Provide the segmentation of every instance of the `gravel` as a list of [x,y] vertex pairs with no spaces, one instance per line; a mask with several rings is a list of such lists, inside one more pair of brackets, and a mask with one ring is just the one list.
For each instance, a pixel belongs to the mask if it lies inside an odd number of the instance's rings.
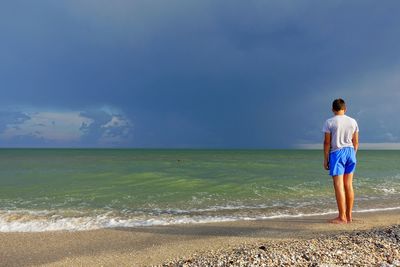
[[336,235],[323,236],[307,240],[294,240],[286,241],[266,240],[265,242],[256,244],[246,244],[233,248],[222,249],[214,251],[212,250],[198,254],[194,254],[189,257],[174,259],[168,261],[158,266],[162,267],[189,266],[294,266],[376,266],[384,267],[395,266],[400,266],[400,224],[385,228],[377,228],[365,231],[358,231],[343,233]]

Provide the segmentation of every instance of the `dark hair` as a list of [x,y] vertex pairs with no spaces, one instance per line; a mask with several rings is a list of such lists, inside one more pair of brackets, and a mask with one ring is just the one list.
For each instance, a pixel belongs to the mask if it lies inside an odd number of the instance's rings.
[[335,111],[345,110],[346,109],[346,105],[344,100],[340,98],[339,99],[335,99],[332,104],[332,109]]

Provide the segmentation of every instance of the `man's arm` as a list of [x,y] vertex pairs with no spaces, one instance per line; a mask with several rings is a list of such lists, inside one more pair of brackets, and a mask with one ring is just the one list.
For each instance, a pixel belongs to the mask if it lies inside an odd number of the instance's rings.
[[359,137],[359,133],[357,132],[356,131],[353,135],[352,141],[354,148],[355,152],[357,152],[359,145],[359,140],[358,142]]
[[327,170],[329,170],[329,155],[331,143],[331,134],[329,133],[325,133],[324,138],[324,168]]

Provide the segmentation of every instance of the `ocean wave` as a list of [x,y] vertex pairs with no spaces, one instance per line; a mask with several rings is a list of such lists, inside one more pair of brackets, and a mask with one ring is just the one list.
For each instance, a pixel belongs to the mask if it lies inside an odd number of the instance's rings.
[[[194,216],[186,215],[178,216],[123,218],[125,217],[116,217],[111,213],[106,213],[94,216],[67,217],[63,217],[50,211],[0,211],[0,232],[35,232],[58,231],[80,231],[101,229],[108,228],[118,228],[141,227],[186,224],[194,224],[224,222],[239,221],[264,220],[282,218],[294,218],[316,216],[335,214],[337,210],[327,210],[322,212],[308,213],[297,213],[293,214],[282,212],[276,212],[272,214],[262,215],[237,215],[215,216]],[[400,207],[390,207],[386,208],[377,208],[354,210],[355,213],[375,212],[384,211],[400,210]]]
[[379,193],[383,193],[385,195],[390,195],[397,194],[398,192],[396,188],[392,187],[376,186],[377,187],[373,187],[371,188],[375,190],[375,191]]

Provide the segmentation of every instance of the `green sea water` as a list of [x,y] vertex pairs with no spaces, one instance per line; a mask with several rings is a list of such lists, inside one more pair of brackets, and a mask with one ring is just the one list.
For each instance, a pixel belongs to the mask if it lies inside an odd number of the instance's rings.
[[[109,227],[124,227],[234,220],[264,219],[278,217],[331,213],[336,209],[331,177],[322,167],[322,151],[304,150],[207,150],[187,149],[179,150],[165,149],[161,150],[145,149],[0,149],[0,231],[82,230]],[[400,151],[362,151],[358,152],[358,164],[354,181],[356,195],[355,210],[362,211],[376,209],[398,208],[400,204]]]

